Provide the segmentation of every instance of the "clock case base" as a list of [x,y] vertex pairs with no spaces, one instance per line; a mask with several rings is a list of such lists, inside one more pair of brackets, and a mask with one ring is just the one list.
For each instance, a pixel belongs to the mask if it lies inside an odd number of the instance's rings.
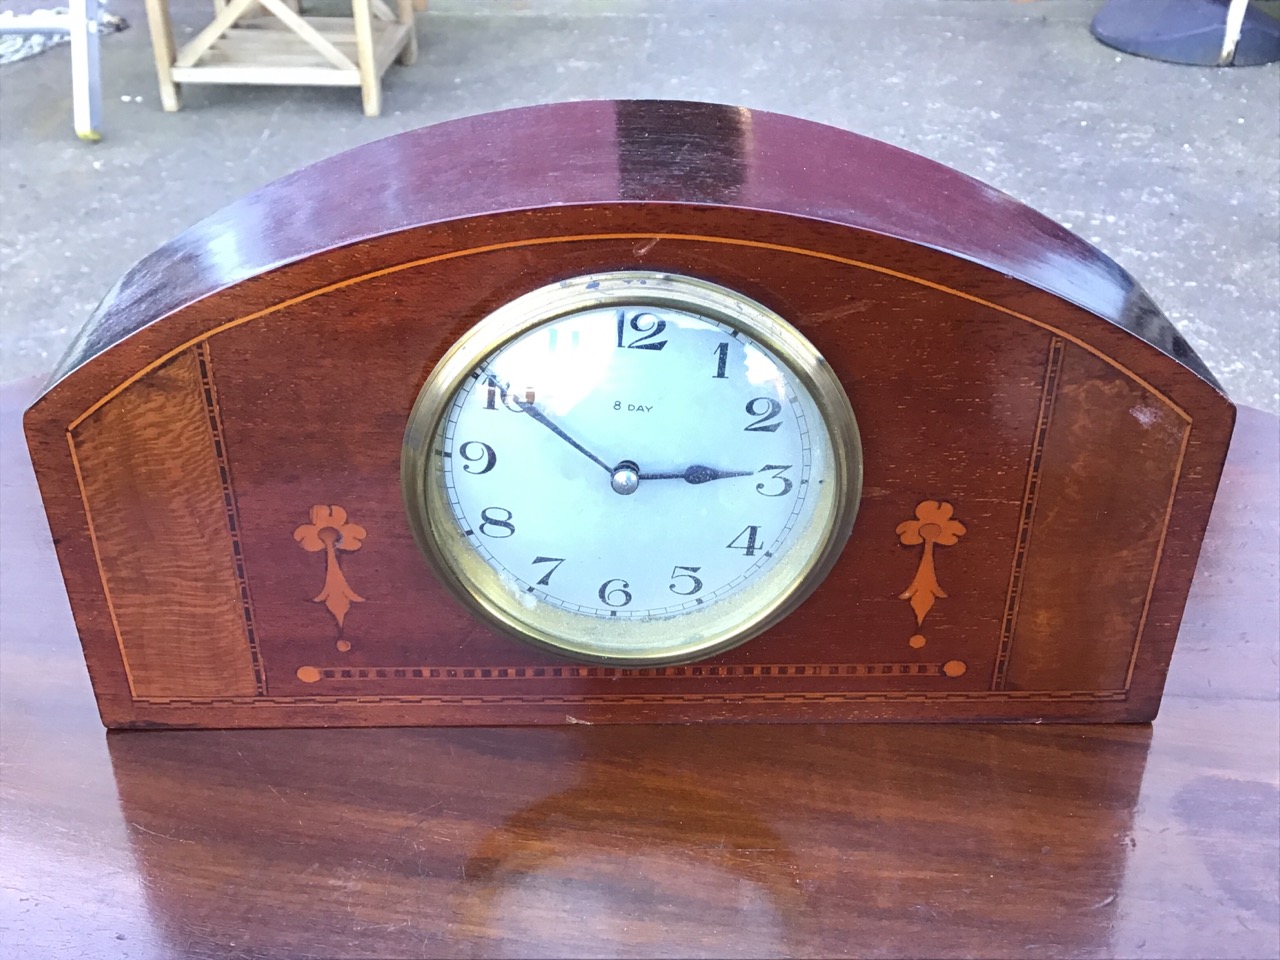
[[[1030,209],[958,173],[875,141],[788,117],[707,104],[644,101],[553,104],[455,121],[360,147],[278,181],[200,224],[138,264],[106,297],[25,419],[27,437],[100,710],[109,728],[865,720],[1144,721],[1154,718],[1235,416],[1210,373],[1131,277],[1093,247]],[[411,404],[440,355],[483,316],[526,291],[575,275],[636,267],[702,277],[766,304],[802,331],[840,376],[864,434],[864,494],[852,538],[828,578],[800,608],[761,637],[700,664],[633,671],[568,663],[481,625],[433,577],[410,534],[398,485],[401,444]]]

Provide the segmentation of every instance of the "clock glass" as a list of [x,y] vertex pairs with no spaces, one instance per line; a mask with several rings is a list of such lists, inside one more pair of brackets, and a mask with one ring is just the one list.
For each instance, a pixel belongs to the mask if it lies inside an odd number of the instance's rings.
[[724,287],[687,277],[628,270],[577,278],[528,293],[487,316],[440,361],[421,392],[406,434],[403,481],[411,524],[432,565],[455,593],[500,629],[575,659],[632,665],[686,662],[744,642],[781,618],[815,588],[835,560],[851,528],[860,486],[860,446],[854,416],[839,382],[807,339],[769,309]]

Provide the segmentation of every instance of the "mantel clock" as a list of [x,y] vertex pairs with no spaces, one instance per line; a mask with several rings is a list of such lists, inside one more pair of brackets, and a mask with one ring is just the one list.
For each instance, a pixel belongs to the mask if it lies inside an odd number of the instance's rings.
[[1079,238],[993,189],[927,160],[862,137],[792,118],[711,104],[626,100],[531,107],[454,121],[359,147],[270,185],[203,222],[142,261],[106,297],[25,417],[28,439],[103,721],[112,728],[735,721],[950,720],[1148,720],[1155,714],[1235,415],[1216,380],[1128,273]]

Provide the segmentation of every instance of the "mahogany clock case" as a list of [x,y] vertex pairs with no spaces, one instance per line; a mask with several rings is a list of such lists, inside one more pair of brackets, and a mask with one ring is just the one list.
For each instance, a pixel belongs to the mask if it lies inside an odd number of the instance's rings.
[[[1150,720],[1155,714],[1235,416],[1218,383],[1130,276],[1080,238],[977,181],[882,143],[789,117],[708,104],[624,100],[531,107],[455,121],[359,147],[274,183],[203,222],[143,260],[110,291],[25,417],[27,438],[102,717],[111,728],[785,720]],[[863,432],[864,488],[854,532],[834,568],[805,604],[762,636],[699,664],[631,670],[570,663],[483,626],[430,574],[407,523],[398,477],[406,419],[433,364],[482,317],[525,292],[571,276],[622,269],[663,270],[716,282],[770,307],[811,340],[841,380]]]

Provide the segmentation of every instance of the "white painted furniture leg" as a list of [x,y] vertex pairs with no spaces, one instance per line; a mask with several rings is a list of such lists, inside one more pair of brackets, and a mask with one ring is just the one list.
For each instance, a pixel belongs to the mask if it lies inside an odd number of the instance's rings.
[[28,14],[11,15],[0,21],[0,34],[67,34],[71,49],[73,122],[75,131],[82,140],[95,141],[101,139],[102,104],[100,86],[98,0],[69,0],[69,9],[41,10]]
[[1240,39],[1247,7],[1249,0],[1231,0],[1227,11],[1223,46],[1219,62],[1223,66],[1230,65],[1234,59],[1236,48]]
[[70,28],[73,104],[73,125],[78,137],[87,141],[101,140],[101,125],[102,105],[100,83],[99,44],[98,0],[71,0],[69,7],[71,19]]

